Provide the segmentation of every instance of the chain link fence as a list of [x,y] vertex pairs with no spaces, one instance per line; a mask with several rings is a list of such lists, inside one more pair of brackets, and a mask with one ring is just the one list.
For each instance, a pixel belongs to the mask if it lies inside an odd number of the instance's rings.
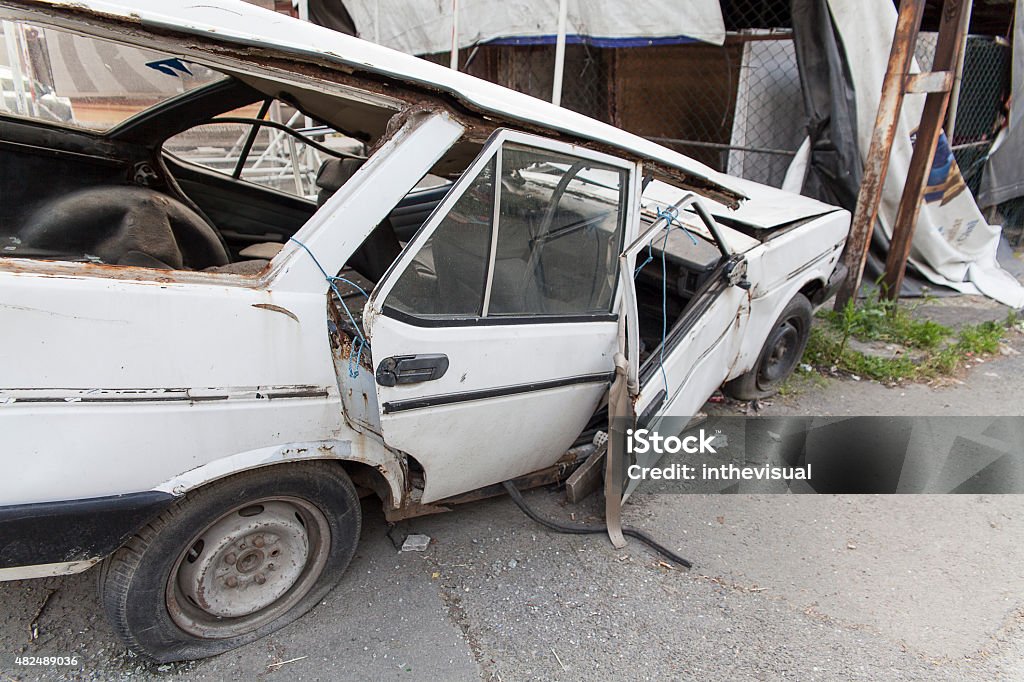
[[[566,45],[562,106],[654,140],[711,166],[717,170],[778,187],[807,131],[788,2],[722,1],[727,37],[721,47],[699,42],[680,44],[606,48],[583,44]],[[955,157],[970,190],[977,193],[987,155],[1002,121],[1010,88],[1011,47],[1002,37],[973,35],[968,40],[955,132],[950,141]],[[512,40],[462,51],[459,69],[542,99],[552,98],[554,45],[519,44]],[[1008,236],[1019,241],[1024,214],[1024,199],[1002,205],[989,218],[1004,223]],[[930,67],[937,34],[922,32],[917,53],[922,68]],[[428,56],[429,60],[448,65],[449,53]]]
[[[722,47],[699,42],[608,48],[579,43],[566,45],[562,106],[644,136],[725,172],[780,187],[791,160],[805,134],[805,121],[789,13],[789,2],[723,2],[727,36]],[[460,54],[460,69],[544,100],[552,98],[554,45],[518,44],[514,39],[473,48]],[[448,64],[448,52],[426,57],[441,64]]]
[[[1012,47],[1004,38],[997,36],[971,35],[967,38],[962,82],[956,104],[955,129],[950,141],[953,154],[967,187],[977,197],[988,155],[1006,116],[1006,105],[1010,94]],[[988,221],[1003,224],[1005,233],[1011,244],[1020,244],[1022,223],[1024,219],[1024,200],[1018,199],[997,206],[988,212]],[[915,55],[922,70],[929,69],[933,60],[937,38],[937,33],[922,33],[919,38]]]

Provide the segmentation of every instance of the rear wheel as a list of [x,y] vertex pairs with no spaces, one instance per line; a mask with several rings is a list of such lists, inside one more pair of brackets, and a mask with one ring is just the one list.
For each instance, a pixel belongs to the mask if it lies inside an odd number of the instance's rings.
[[135,652],[161,662],[199,658],[221,653],[258,639],[286,625],[313,607],[338,583],[354,552],[360,532],[361,512],[353,484],[338,463],[308,462],[252,470],[214,483],[192,492],[147,526],[105,562],[100,574],[100,596],[104,609],[121,638]]
[[781,385],[793,372],[799,363],[809,338],[812,318],[812,307],[808,299],[803,294],[797,294],[787,305],[773,326],[754,366],[750,371],[723,385],[724,392],[735,399],[750,400],[764,398],[776,393]]

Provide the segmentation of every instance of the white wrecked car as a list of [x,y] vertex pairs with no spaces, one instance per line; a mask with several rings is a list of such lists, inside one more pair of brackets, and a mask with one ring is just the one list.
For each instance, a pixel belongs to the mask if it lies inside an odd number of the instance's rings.
[[603,406],[618,353],[628,366],[635,412],[644,421],[659,413],[694,414],[718,386],[744,399],[767,395],[795,368],[807,338],[812,307],[829,296],[850,216],[834,207],[726,176],[639,137],[472,77],[243,3],[213,0],[187,7],[166,0],[45,2],[0,0],[4,22],[39,41],[55,96],[71,98],[74,116],[64,123],[0,111],[0,257],[0,435],[5,476],[0,481],[0,580],[78,573],[98,563],[101,604],[121,637],[134,651],[162,662],[213,655],[273,632],[311,608],[340,580],[360,535],[360,495],[376,493],[391,520],[446,509],[510,478],[533,484],[563,476],[608,418]]

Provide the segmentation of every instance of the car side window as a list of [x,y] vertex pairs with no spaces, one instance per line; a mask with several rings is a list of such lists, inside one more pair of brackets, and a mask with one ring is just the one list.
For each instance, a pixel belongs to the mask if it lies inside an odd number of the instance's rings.
[[145,110],[180,94],[227,78],[223,74],[175,55],[78,34],[66,30],[5,17],[0,28],[0,115],[17,117],[89,131],[106,132]]
[[586,159],[518,144],[505,143],[467,186],[401,275],[385,301],[385,307],[413,317],[433,319],[449,317],[511,318],[541,316],[589,316],[612,312],[625,217],[627,170]]
[[608,313],[611,309],[621,242],[627,172],[570,156],[516,145],[506,145],[502,151],[501,196],[490,300],[487,313],[492,316],[511,316],[545,314],[585,314]]

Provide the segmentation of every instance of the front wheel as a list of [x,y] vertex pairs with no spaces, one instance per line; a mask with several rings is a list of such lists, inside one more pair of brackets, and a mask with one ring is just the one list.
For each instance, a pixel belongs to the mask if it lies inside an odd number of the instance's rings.
[[211,484],[190,493],[139,532],[103,563],[100,575],[100,600],[117,633],[134,652],[163,663],[211,656],[254,641],[286,625],[313,607],[337,584],[354,553],[360,532],[361,512],[355,488],[339,463],[304,462],[251,470]]
[[763,398],[773,395],[796,368],[806,347],[810,333],[812,318],[812,307],[810,302],[803,294],[797,294],[786,306],[771,329],[754,366],[750,371],[726,383],[722,390],[731,397],[741,400],[751,400]]

